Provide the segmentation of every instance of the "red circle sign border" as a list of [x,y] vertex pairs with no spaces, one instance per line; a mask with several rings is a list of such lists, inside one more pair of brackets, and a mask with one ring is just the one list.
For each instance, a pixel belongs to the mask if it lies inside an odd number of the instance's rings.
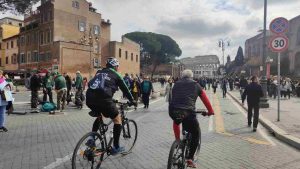
[[[270,39],[269,44],[269,48],[274,52],[283,52],[284,51],[288,48],[289,44],[289,39],[284,35],[278,35],[274,36]],[[285,47],[279,50],[272,47],[272,43],[274,39],[275,40],[276,38],[280,37],[281,37],[285,39],[286,41],[287,42]]]
[[[289,28],[289,22],[286,18],[282,17],[278,17],[278,18],[273,19],[270,24],[269,27],[270,31],[275,34],[282,34],[287,32]],[[284,22],[286,22],[288,26],[287,27],[284,31],[280,33],[276,32],[272,29],[272,24],[277,20],[279,19],[282,19],[286,21]]]

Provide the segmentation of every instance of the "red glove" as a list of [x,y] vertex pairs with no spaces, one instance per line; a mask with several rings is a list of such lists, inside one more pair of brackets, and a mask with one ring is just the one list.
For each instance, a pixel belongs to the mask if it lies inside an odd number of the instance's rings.
[[208,111],[208,116],[213,115],[214,115],[214,111],[208,98],[204,90],[202,90],[200,97],[203,103],[207,109]]

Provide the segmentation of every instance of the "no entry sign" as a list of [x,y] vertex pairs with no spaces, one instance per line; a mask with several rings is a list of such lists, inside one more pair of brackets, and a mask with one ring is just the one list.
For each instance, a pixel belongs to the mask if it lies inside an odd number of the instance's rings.
[[284,35],[277,35],[273,37],[272,37],[270,41],[269,42],[269,46],[273,52],[281,52],[285,51],[288,47],[288,38]]

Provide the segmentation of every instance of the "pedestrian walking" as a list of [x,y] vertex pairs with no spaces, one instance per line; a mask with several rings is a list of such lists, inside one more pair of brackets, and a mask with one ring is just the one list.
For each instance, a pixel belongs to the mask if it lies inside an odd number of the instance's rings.
[[142,96],[142,100],[144,104],[144,108],[148,108],[149,106],[149,98],[152,91],[152,93],[154,92],[152,82],[150,81],[148,76],[146,76],[144,80],[141,84],[141,90]]
[[214,94],[216,93],[216,91],[218,84],[216,79],[214,79],[212,83],[212,86]]
[[173,85],[173,81],[170,77],[170,79],[168,79],[168,82],[166,86],[165,92],[166,102],[170,102],[172,98],[172,93]]
[[42,82],[43,86],[43,102],[46,102],[47,100],[47,94],[49,97],[49,102],[53,103],[53,98],[52,89],[54,85],[53,78],[54,77],[50,76],[50,72],[47,72],[45,77],[44,77],[42,81],[44,82]]
[[81,75],[80,71],[77,71],[76,74],[75,86],[76,90],[75,99],[75,104],[77,107],[78,108],[82,108],[83,103],[82,102],[83,86],[83,79]]
[[[258,80],[256,76],[254,76],[251,78],[251,82],[250,84],[246,86],[245,90],[242,96],[242,103],[244,104],[245,99],[247,98],[248,110],[248,126],[251,127],[252,121],[252,115],[253,117],[253,132],[256,132],[257,127],[258,123],[259,115],[259,102],[261,97],[263,97],[263,92],[262,87],[258,84]],[[254,109],[254,113],[253,115],[253,111]]]
[[[4,75],[3,77],[3,72],[4,71],[0,70],[0,90],[1,94],[0,105],[0,132],[7,132],[8,130],[5,126],[5,119],[6,121],[5,113],[6,107],[8,104],[7,92],[11,97],[12,100],[11,92],[9,86],[9,85],[6,81]],[[11,99],[10,101],[12,101]]]
[[65,81],[66,79],[67,94],[66,99],[68,105],[70,101],[71,103],[72,99],[71,101],[71,96],[70,92],[72,88],[72,81],[70,76],[66,73],[64,73]]
[[62,112],[64,110],[65,106],[67,91],[67,87],[65,77],[63,76],[59,73],[57,73],[54,78],[55,85],[55,89],[57,93],[57,110],[61,110],[59,111]]
[[39,103],[38,96],[38,92],[40,89],[42,85],[41,83],[41,79],[38,74],[38,72],[33,72],[33,74],[31,78],[30,77],[30,82],[31,98],[31,108],[37,108],[37,107]]
[[223,98],[226,98],[227,90],[227,84],[228,82],[226,78],[225,77],[222,81],[222,88]]
[[140,96],[141,91],[140,87],[140,83],[138,82],[138,78],[136,77],[134,78],[133,79],[133,80],[130,86],[131,86],[131,89],[130,90],[133,97],[136,102],[138,103],[138,99]]
[[245,87],[248,85],[248,81],[244,78],[246,77],[242,76],[239,83],[240,89],[240,95],[242,98],[243,91],[244,93]]

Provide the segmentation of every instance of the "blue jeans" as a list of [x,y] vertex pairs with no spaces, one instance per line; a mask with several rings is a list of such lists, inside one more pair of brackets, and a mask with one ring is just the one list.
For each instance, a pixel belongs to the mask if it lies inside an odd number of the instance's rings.
[[5,118],[5,114],[6,106],[0,106],[0,127],[4,127]]

